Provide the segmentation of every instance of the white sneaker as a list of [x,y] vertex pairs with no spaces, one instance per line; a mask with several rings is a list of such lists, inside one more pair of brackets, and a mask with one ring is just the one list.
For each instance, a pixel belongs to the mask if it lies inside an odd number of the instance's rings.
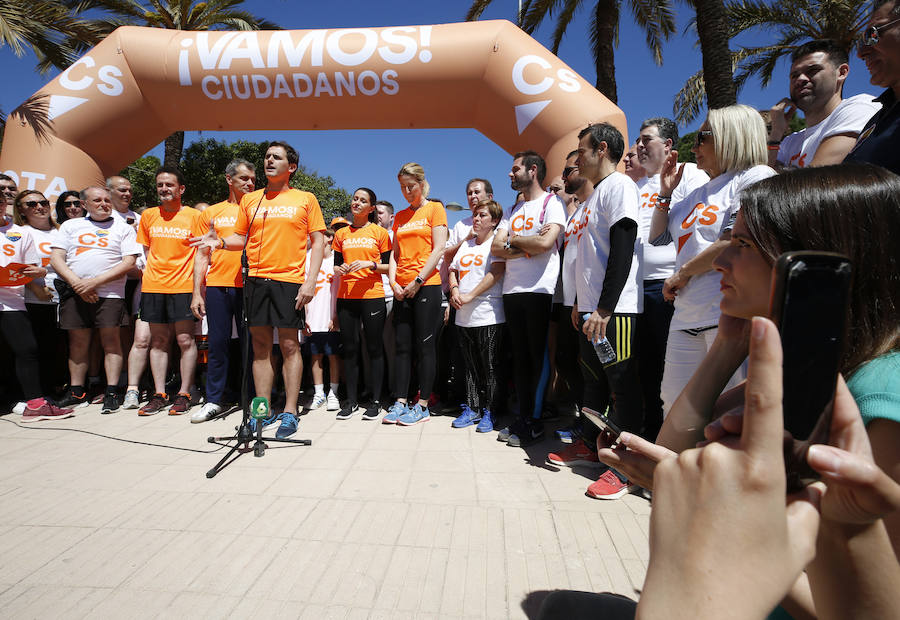
[[12,413],[18,415],[23,415],[27,406],[26,402],[20,401],[14,405],[12,409]]
[[327,411],[336,411],[340,410],[340,402],[336,394],[332,390],[328,394],[326,401],[327,403]]
[[199,410],[194,412],[191,416],[191,423],[201,423],[209,420],[222,412],[222,407],[214,403],[206,403]]
[[327,399],[324,393],[315,394],[308,408],[310,410],[315,410],[321,407],[326,404]]

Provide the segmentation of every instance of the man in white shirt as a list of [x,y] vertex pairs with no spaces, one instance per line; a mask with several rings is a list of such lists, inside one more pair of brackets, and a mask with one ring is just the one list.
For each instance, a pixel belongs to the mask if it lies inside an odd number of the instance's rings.
[[[842,99],[842,89],[849,72],[847,51],[831,39],[808,41],[792,53],[789,80],[790,97],[781,100],[770,110],[769,165],[777,170],[841,163],[852,148],[867,122],[881,108],[872,95],[862,94],[846,99]],[[804,113],[807,128],[786,136],[789,121],[794,118],[798,109]]]
[[543,158],[532,150],[515,154],[510,173],[511,188],[522,193],[524,198],[506,211],[492,242],[492,254],[507,260],[503,288],[503,300],[514,364],[513,371],[519,409],[518,419],[508,428],[500,431],[497,439],[515,447],[531,444],[543,438],[543,426],[540,419],[543,396],[549,374],[549,359],[547,351],[547,335],[552,307],[552,300],[559,272],[558,239],[566,223],[564,206],[559,198],[543,190],[546,168]]

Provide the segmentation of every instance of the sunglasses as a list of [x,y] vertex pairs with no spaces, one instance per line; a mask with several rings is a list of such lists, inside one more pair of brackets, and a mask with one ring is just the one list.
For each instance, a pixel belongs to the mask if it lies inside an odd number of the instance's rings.
[[565,179],[575,170],[577,169],[577,166],[566,166],[568,167],[564,167],[562,174],[562,178]]
[[79,207],[80,208],[82,204],[82,200],[66,200],[68,201],[64,201],[65,208]]
[[694,146],[698,147],[705,143],[707,138],[712,138],[713,132],[709,130],[702,130],[697,132],[695,139]]
[[35,208],[39,205],[45,207],[45,208],[50,206],[49,200],[39,200],[41,201],[34,200],[24,201],[24,205],[29,208]]
[[865,29],[862,34],[858,39],[858,44],[861,46],[869,46],[869,47],[877,45],[880,39],[880,34],[889,27],[900,22],[900,18],[878,26],[871,26]]

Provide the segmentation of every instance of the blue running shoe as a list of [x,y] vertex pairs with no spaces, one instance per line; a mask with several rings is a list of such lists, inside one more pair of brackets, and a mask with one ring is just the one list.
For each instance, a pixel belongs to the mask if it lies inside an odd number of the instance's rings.
[[[274,413],[267,418],[263,419],[262,424],[262,429],[265,430],[274,425],[278,423],[280,419],[280,415]],[[249,421],[249,427],[252,433],[256,434],[257,424],[257,420],[251,417]]]
[[382,424],[396,424],[401,415],[405,414],[407,411],[407,404],[396,401],[389,409],[387,414],[382,419]]
[[286,412],[280,415],[281,423],[276,432],[276,438],[284,438],[288,437],[296,432],[298,427],[298,421],[294,414]]
[[450,424],[454,428],[464,428],[475,424],[481,420],[481,416],[476,412],[471,409],[468,405],[464,404],[462,407],[462,413]]
[[478,424],[475,431],[481,433],[490,432],[493,430],[493,423],[491,411],[485,408],[482,415],[481,419]]
[[407,409],[407,412],[400,416],[397,421],[398,425],[409,426],[423,422],[427,422],[430,418],[430,413],[428,407],[423,407],[418,403],[413,407]]
[[562,443],[571,444],[575,442],[580,436],[577,430],[573,427],[567,427],[559,429],[555,432],[558,438]]

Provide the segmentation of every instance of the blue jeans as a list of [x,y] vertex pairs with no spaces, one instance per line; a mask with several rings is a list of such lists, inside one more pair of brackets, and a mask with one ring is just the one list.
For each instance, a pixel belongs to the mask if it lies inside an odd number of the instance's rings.
[[229,349],[232,333],[232,318],[237,327],[239,337],[243,337],[242,322],[242,289],[235,287],[206,287],[206,305],[208,325],[208,357],[206,391],[206,402],[221,404],[229,372]]

